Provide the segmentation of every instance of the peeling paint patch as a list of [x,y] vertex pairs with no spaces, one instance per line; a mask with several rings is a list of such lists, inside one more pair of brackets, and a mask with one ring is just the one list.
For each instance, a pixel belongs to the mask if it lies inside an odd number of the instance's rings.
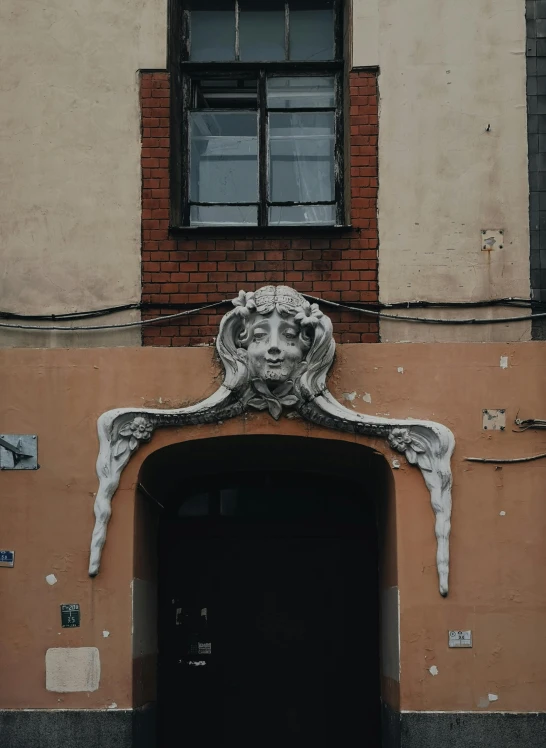
[[494,702],[498,700],[498,695],[496,694],[489,693],[488,695],[488,699],[490,702]]
[[372,398],[370,393],[364,393],[364,394],[362,397],[363,401],[368,403],[372,403]]
[[480,697],[478,704],[477,703],[478,708],[479,708],[483,709],[488,707],[490,703],[489,699],[486,697]]
[[505,511],[501,511],[499,514],[501,515],[499,516],[506,516],[506,512]]
[[116,709],[117,707],[117,703],[115,702],[113,702],[106,708],[111,709]]
[[343,394],[343,398],[346,400],[351,402],[355,400],[357,392],[346,393],[348,392],[344,393]]
[[55,575],[54,574],[50,574],[45,577],[46,582],[51,586],[55,585],[58,581]]
[[433,676],[437,676],[439,673],[438,667],[436,665],[432,665],[429,669],[430,674]]
[[501,356],[500,359],[500,368],[503,369],[507,369],[508,367],[508,356]]
[[108,638],[110,636],[110,632],[106,630],[105,629],[102,633],[102,634],[104,638]]
[[397,370],[397,372],[403,374],[404,372],[404,368],[402,367],[398,367]]
[[392,467],[395,469],[399,469],[400,467],[400,461],[396,459],[395,458],[392,462]]

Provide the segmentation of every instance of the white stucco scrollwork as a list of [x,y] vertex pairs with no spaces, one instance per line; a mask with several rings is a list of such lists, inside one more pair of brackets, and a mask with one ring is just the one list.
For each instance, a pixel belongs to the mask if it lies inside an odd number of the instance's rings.
[[386,440],[391,448],[404,455],[408,463],[419,468],[429,491],[435,518],[439,590],[444,597],[448,592],[451,491],[452,480],[450,462],[455,443],[452,432],[440,423],[409,419],[390,419],[359,414],[341,405],[327,389],[326,377],[334,359],[335,347],[330,318],[292,289],[285,286],[265,286],[254,293],[241,291],[233,303],[235,308],[222,318],[217,341],[217,349],[225,370],[224,382],[213,396],[191,407],[173,410],[119,409],[104,413],[98,420],[100,449],[97,464],[99,487],[95,502],[95,526],[92,539],[89,574],[94,577],[98,572],[114,495],[123,470],[141,443],[150,440],[155,429],[161,427],[216,422],[241,414],[250,409],[266,411],[277,421],[286,409],[296,410],[304,419],[326,427]]

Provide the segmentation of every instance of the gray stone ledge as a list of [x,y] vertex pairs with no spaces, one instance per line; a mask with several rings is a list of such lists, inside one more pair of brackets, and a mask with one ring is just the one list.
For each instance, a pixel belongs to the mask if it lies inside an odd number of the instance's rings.
[[[0,710],[0,748],[155,748],[155,708],[151,705],[142,709],[125,710]],[[382,718],[383,748],[546,748],[546,713],[478,712],[397,712],[384,705]]]
[[506,712],[410,712],[397,713],[384,704],[383,711],[383,748],[440,748],[444,746],[451,748],[546,748],[546,712],[532,713]]
[[151,706],[133,710],[0,710],[0,748],[155,748],[155,708]]

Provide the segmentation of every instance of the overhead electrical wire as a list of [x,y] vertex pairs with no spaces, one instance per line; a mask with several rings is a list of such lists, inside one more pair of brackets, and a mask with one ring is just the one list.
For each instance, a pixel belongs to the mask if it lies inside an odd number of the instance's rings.
[[4,311],[0,311],[0,319],[12,319],[32,321],[37,320],[46,320],[50,321],[61,320],[74,320],[99,317],[117,313],[133,309],[141,309],[143,305],[140,303],[130,303],[123,305],[103,308],[96,310],[77,312],[43,315],[45,314],[23,314]]
[[546,453],[542,453],[540,454],[534,455],[526,457],[516,458],[504,458],[500,459],[486,458],[481,458],[469,457],[463,458],[467,461],[479,463],[494,464],[514,464],[527,462],[534,461],[540,459],[546,458]]
[[[475,325],[508,323],[528,321],[546,317],[546,312],[511,317],[446,319],[393,314],[373,309],[351,306],[323,299],[306,294],[301,294],[307,299],[329,307],[352,312],[381,319],[429,324],[450,325]],[[50,332],[86,332],[102,330],[115,330],[159,324],[195,314],[205,310],[231,304],[231,298],[172,314],[131,322],[106,325],[75,326],[39,325],[26,325],[0,322],[0,328],[33,331]],[[134,304],[121,307],[112,307],[107,310],[59,315],[51,315],[48,319],[64,320],[85,318],[132,309],[142,308],[142,305]],[[0,313],[1,317],[7,313]]]
[[[498,306],[513,306],[523,308],[534,308],[546,310],[546,303],[517,297],[502,298],[479,301],[455,302],[439,302],[422,300],[402,302],[384,303],[372,303],[373,309],[393,309],[402,308],[406,309],[419,308],[480,308]],[[117,306],[112,306],[95,310],[52,314],[24,314],[0,310],[0,319],[28,321],[65,321],[94,318],[114,314],[133,309],[157,308],[158,304],[144,303],[135,302]],[[183,308],[181,304],[166,303],[158,305],[166,308]]]
[[523,321],[546,317],[546,312],[512,317],[492,318],[474,318],[450,319],[419,317],[404,315],[395,315],[379,311],[350,306],[308,295],[309,294],[302,294],[306,298],[334,308],[339,308],[346,311],[358,312],[378,318],[421,323],[453,325],[476,324],[485,324],[515,322]]
[[230,299],[217,302],[202,306],[198,308],[187,310],[170,315],[161,316],[147,320],[140,320],[133,322],[123,323],[108,325],[74,326],[67,327],[59,326],[23,325],[0,323],[0,328],[10,328],[22,330],[43,331],[56,331],[65,332],[82,331],[113,330],[144,326],[169,321],[173,319],[196,314],[204,310],[214,308],[231,303]]

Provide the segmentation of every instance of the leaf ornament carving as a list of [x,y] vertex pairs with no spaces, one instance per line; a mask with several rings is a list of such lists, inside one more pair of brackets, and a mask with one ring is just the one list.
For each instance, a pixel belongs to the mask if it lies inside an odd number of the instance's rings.
[[260,411],[268,410],[270,414],[275,420],[279,420],[283,410],[283,406],[288,407],[296,405],[299,399],[297,395],[293,394],[294,384],[292,380],[288,380],[276,388],[273,394],[268,386],[263,380],[257,378],[252,380],[251,386],[255,393],[248,401],[249,406]]

